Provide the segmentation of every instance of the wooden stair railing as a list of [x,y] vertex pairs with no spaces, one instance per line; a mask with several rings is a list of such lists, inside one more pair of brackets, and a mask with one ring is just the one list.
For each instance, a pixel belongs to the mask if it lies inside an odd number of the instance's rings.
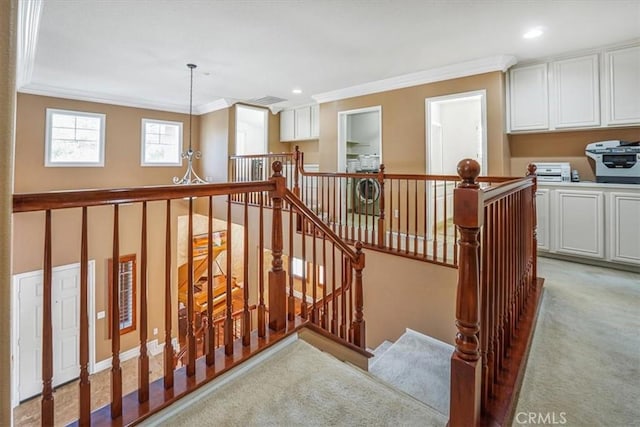
[[458,171],[462,181],[454,191],[454,221],[460,237],[458,247],[459,255],[456,312],[457,333],[451,363],[451,390],[449,426],[509,425],[525,365],[540,298],[542,281],[537,278],[535,193],[536,189],[535,167],[530,167],[526,178],[508,181],[488,188],[481,188],[477,180],[480,170],[479,163],[467,158],[458,164]]
[[[94,190],[85,190],[13,195],[13,213],[43,212],[44,237],[43,330],[42,342],[43,386],[41,406],[41,425],[56,424],[53,388],[53,378],[52,277],[54,256],[61,244],[68,246],[71,242],[52,239],[56,218],[78,209],[82,210],[80,246],[78,258],[81,262],[80,344],[79,425],[122,425],[140,421],[307,324],[313,323],[327,334],[361,349],[365,349],[365,327],[362,289],[364,258],[360,244],[354,250],[317,217],[288,189],[281,162],[275,161],[273,176],[267,181]],[[112,304],[107,320],[111,325],[111,404],[92,412],[89,371],[87,265],[89,259],[96,257],[95,246],[99,242],[90,242],[90,221],[93,208],[112,207],[113,227],[108,249],[114,260],[119,258],[123,231],[120,226],[141,214],[139,240],[141,291],[139,317],[139,366],[138,389],[130,393],[123,388],[120,352],[118,287],[112,286]],[[225,298],[225,317],[215,320],[213,310],[214,286],[212,274],[207,275],[207,308],[202,312],[195,306],[195,271],[204,269],[193,256],[196,206],[194,198],[199,198],[200,210],[204,207],[209,235],[212,231],[214,198],[226,197],[227,271],[225,293],[230,296],[233,288],[232,267],[239,264],[243,283],[240,306],[234,308],[232,298]],[[180,356],[186,365],[176,370],[174,364],[175,351],[171,342],[177,333],[171,319],[177,310],[177,281],[173,231],[179,215],[186,215],[188,223],[186,289],[186,350]],[[164,318],[164,373],[161,379],[150,382],[148,374],[149,358],[146,333],[151,309],[162,309]],[[295,256],[314,267],[310,278],[303,274],[301,291],[294,289],[291,263]],[[152,237],[164,239],[164,257],[152,257],[147,247]],[[293,224],[298,218],[318,231],[311,236],[295,232]],[[249,269],[265,271],[264,252],[270,248],[272,256],[268,275],[248,276]],[[245,229],[233,231],[231,217],[243,216]],[[265,212],[270,205],[271,235],[267,234]],[[256,222],[249,214],[250,200],[257,200],[257,208],[250,215],[259,215]],[[212,272],[212,257],[208,255],[203,263]],[[286,243],[289,264],[285,270],[283,261]],[[150,224],[163,223],[164,230],[152,230]],[[257,245],[260,249],[257,259],[249,249]],[[234,250],[235,241],[242,242],[243,250]],[[214,253],[210,238],[205,252]],[[282,215],[285,204],[289,208],[288,219]],[[202,343],[204,354],[201,358],[196,350]],[[196,326],[196,315],[202,316],[202,325]],[[307,297],[323,303],[306,303]],[[162,278],[150,278],[160,270]],[[241,200],[243,204],[232,203],[233,198]],[[224,341],[215,342],[222,334]]]

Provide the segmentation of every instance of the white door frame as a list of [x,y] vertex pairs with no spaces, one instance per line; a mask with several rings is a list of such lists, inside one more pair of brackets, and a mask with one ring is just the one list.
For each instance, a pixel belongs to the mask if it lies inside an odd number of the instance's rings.
[[435,97],[425,98],[425,131],[426,157],[425,161],[427,175],[431,173],[431,162],[430,164],[432,146],[429,142],[429,137],[431,134],[431,104],[434,102],[461,99],[478,96],[481,96],[481,117],[483,129],[482,130],[482,158],[481,171],[480,175],[487,175],[487,112],[486,89],[458,93]]
[[370,112],[378,112],[380,134],[379,137],[379,155],[380,163],[382,164],[383,155],[382,150],[382,105],[377,105],[379,106],[368,107],[357,109],[338,112],[338,138],[337,161],[337,171],[342,172],[346,171],[346,149],[347,127],[347,116],[355,114]]
[[[19,297],[18,287],[22,279],[35,276],[43,276],[43,270],[37,270],[14,275],[12,279],[13,292],[12,293],[12,324],[11,343],[13,367],[12,383],[13,383],[11,400],[12,408],[17,407],[20,401],[19,388],[19,363],[20,363],[18,343],[19,319]],[[94,320],[95,316],[95,260],[89,260],[88,263],[88,308],[89,343],[89,359],[88,370],[91,375],[95,370],[95,324]],[[54,273],[60,271],[73,268],[80,269],[80,263],[74,263],[55,267],[52,269]]]

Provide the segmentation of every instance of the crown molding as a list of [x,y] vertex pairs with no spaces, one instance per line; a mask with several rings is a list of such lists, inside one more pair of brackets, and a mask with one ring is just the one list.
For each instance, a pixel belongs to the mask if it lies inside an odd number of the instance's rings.
[[19,89],[18,92],[22,93],[60,98],[91,102],[154,110],[188,114],[189,110],[188,105],[161,103],[139,99],[94,92],[82,91],[46,85],[31,83]]
[[42,0],[23,1],[18,1],[18,26],[17,59],[16,87],[20,88],[30,82],[32,77],[38,36],[40,25],[40,20],[43,4]]
[[441,81],[464,77],[496,71],[504,72],[509,68],[517,63],[516,57],[509,55],[499,55],[445,66],[371,82],[311,96],[317,103],[323,103],[365,95],[409,87]]
[[216,100],[199,106],[194,107],[194,113],[200,115],[220,110],[233,106],[238,100],[231,98],[220,98]]

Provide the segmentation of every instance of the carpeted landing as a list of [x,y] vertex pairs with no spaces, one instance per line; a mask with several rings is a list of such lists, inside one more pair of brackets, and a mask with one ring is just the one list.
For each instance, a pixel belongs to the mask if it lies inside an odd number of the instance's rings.
[[376,355],[370,364],[369,372],[375,376],[412,396],[437,410],[448,417],[449,412],[450,368],[450,362],[454,347],[448,344],[407,328],[405,333],[392,345],[382,348],[383,352],[379,355],[379,350],[374,351]]
[[168,418],[162,414],[149,420],[146,425],[186,426],[193,425],[249,426],[389,426],[393,425],[412,426],[446,426],[447,418],[430,407],[391,387],[363,371],[346,364],[298,339],[240,376],[194,402],[189,408]]

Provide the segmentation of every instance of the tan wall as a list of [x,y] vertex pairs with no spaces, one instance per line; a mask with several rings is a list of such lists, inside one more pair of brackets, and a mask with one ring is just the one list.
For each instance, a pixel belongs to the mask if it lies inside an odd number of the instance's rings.
[[313,163],[319,162],[322,171],[335,171],[337,164],[338,112],[373,106],[382,106],[382,159],[388,173],[425,173],[426,168],[425,123],[425,98],[471,91],[486,89],[487,100],[488,168],[490,175],[508,175],[510,167],[508,146],[504,128],[504,74],[500,72],[493,72],[484,74],[389,91],[321,104],[320,109],[320,139],[317,145],[313,141],[300,143],[300,147],[305,153],[305,162]]
[[229,121],[230,109],[226,108],[200,116],[201,129],[200,138],[200,144],[202,152],[201,164],[204,177],[209,177],[213,178],[213,182],[226,182],[227,178],[229,147]]
[[[183,122],[184,147],[188,147],[188,115],[182,114],[96,103],[24,94],[18,94],[17,126],[16,131],[16,155],[15,188],[16,192],[29,192],[71,189],[117,187],[171,184],[173,176],[184,175],[184,167],[140,167],[141,118],[148,118]],[[105,166],[88,168],[44,167],[46,108],[54,108],[101,113],[106,114],[105,145]],[[199,117],[193,117],[194,133],[193,143],[194,149],[199,149]]]
[[11,205],[13,185],[13,171],[15,116],[16,106],[15,83],[17,11],[17,0],[0,2],[0,58],[4,58],[0,63],[0,130],[0,425],[11,425],[12,416],[11,405],[11,375],[12,369],[11,346],[11,303],[12,299],[11,282]]
[[[66,189],[128,187],[147,185],[170,184],[174,176],[183,176],[185,167],[140,167],[141,118],[150,118],[183,122],[185,148],[188,144],[188,115],[31,95],[18,94],[15,176],[16,192],[39,192]],[[45,108],[55,108],[106,113],[105,167],[100,168],[44,168],[44,162]],[[150,203],[148,215],[149,243],[149,304],[160,309],[149,311],[149,339],[163,342],[164,320],[164,245],[165,214],[164,203]],[[89,208],[89,257],[96,261],[96,283],[95,296],[96,312],[107,310],[107,261],[111,256],[113,208]],[[43,213],[17,214],[14,219],[13,274],[42,269]],[[80,209],[57,211],[53,212],[53,266],[78,262],[80,251]],[[136,253],[140,268],[140,239],[141,205],[120,207],[120,255]],[[107,332],[107,318],[96,321],[96,362],[108,358],[111,352]],[[172,218],[173,230],[171,243],[173,254],[172,271],[176,278],[176,230],[177,216],[185,214],[186,202],[180,200],[172,203]],[[140,344],[137,331],[122,336],[121,350],[125,351]],[[199,138],[199,119],[195,117],[193,146],[197,150]],[[153,328],[159,328],[158,336],[152,335]],[[177,309],[173,313],[176,326]]]
[[595,181],[595,167],[585,155],[585,148],[588,143],[607,140],[617,140],[636,141],[640,140],[640,127],[631,127],[629,128],[613,128],[577,131],[519,134],[509,134],[509,142],[511,153],[511,170],[514,175],[524,175],[530,162],[554,162],[559,161],[571,163],[571,168],[578,170],[581,180]]

